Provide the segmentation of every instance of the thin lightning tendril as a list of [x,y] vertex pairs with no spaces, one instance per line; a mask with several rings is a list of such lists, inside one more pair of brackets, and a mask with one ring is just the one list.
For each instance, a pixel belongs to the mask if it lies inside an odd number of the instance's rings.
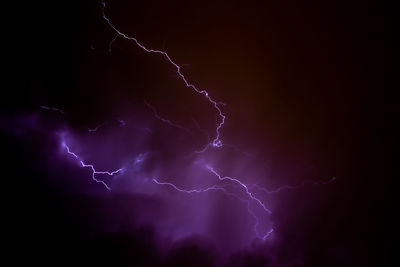
[[254,232],[258,238],[265,240],[273,231],[274,231],[272,227],[265,235],[261,235],[259,232],[258,228],[259,222],[260,224],[259,218],[255,213],[250,207],[250,203],[249,199],[244,199],[238,196],[238,195],[228,191],[226,188],[217,185],[213,185],[209,187],[201,189],[193,189],[187,190],[180,188],[174,184],[169,182],[161,182],[156,179],[153,179],[153,182],[159,185],[166,185],[170,187],[179,192],[188,194],[203,193],[214,191],[218,191],[222,192],[226,195],[235,198],[241,202],[246,204],[247,210],[250,215],[254,218],[255,222],[255,223],[253,227]]
[[272,213],[265,205],[262,201],[253,195],[249,190],[248,186],[247,186],[242,182],[239,180],[238,179],[226,176],[222,176],[213,169],[212,167],[208,166],[207,165],[207,169],[211,172],[218,177],[218,179],[222,181],[227,180],[234,182],[238,184],[242,187],[243,187],[246,193],[249,197],[250,198],[260,205],[264,210],[265,211],[270,214]]
[[107,190],[111,191],[111,187],[105,183],[104,181],[96,179],[96,175],[100,174],[104,175],[113,176],[123,171],[123,169],[121,168],[117,170],[113,171],[97,171],[94,166],[95,165],[90,164],[86,164],[75,152],[71,151],[71,150],[68,145],[64,142],[62,144],[65,149],[66,149],[68,154],[73,156],[80,164],[83,168],[88,168],[92,170],[92,176],[91,176],[94,181],[103,185],[104,185]]
[[88,128],[88,132],[96,132],[101,128],[107,124],[107,122],[105,122],[101,124],[96,126],[95,128]]
[[[172,59],[168,53],[162,50],[151,49],[147,47],[141,43],[134,37],[129,36],[124,33],[120,31],[112,24],[110,20],[105,14],[105,9],[106,5],[104,1],[102,1],[102,12],[103,18],[111,28],[115,31],[117,35],[129,40],[133,41],[137,46],[148,53],[152,53],[162,55],[176,70],[181,79],[187,87],[191,88],[197,93],[204,96],[214,107],[216,110],[220,119],[217,123],[216,132],[215,138],[208,144],[206,146],[203,150],[204,152],[209,146],[216,147],[220,147],[223,145],[220,139],[220,131],[223,126],[225,122],[226,117],[219,106],[221,105],[225,105],[224,103],[218,102],[211,98],[209,94],[206,90],[202,90],[198,89],[195,85],[191,84],[182,72],[183,65],[179,65],[174,61]],[[115,41],[115,38],[112,40]]]
[[160,116],[155,107],[150,104],[149,103],[145,101],[146,106],[151,109],[155,117],[161,121],[171,126],[182,130],[188,133],[188,134],[192,135],[192,132],[188,129],[180,125],[175,123],[168,119],[166,119]]
[[329,184],[333,182],[337,179],[336,177],[332,177],[332,178],[326,181],[304,181],[301,183],[297,185],[284,185],[273,190],[268,190],[256,184],[254,184],[248,187],[255,188],[256,188],[268,194],[274,194],[279,193],[286,190],[292,190],[301,188],[309,184],[312,185],[324,185]]
[[187,190],[179,188],[179,187],[172,183],[168,182],[161,182],[154,178],[153,180],[156,184],[161,185],[167,185],[171,187],[177,191],[184,193],[189,193],[187,194],[196,193],[203,193],[214,190],[216,191],[217,190],[222,191],[226,193],[227,192],[225,189],[225,188],[214,185],[213,186],[202,189],[195,189]]
[[200,189],[195,189],[187,190],[179,188],[178,186],[170,182],[161,182],[156,179],[153,179],[154,182],[159,185],[167,185],[179,192],[184,193],[190,194],[195,193],[204,193],[210,191],[221,191],[228,195],[232,196],[238,199],[242,202],[247,203],[247,210],[250,215],[255,218],[254,231],[257,237],[264,240],[272,234],[273,228],[270,229],[266,234],[262,235],[259,232],[258,227],[260,222],[258,217],[255,213],[250,207],[251,201],[254,201],[258,206],[262,208],[267,215],[270,215],[272,212],[267,208],[265,204],[250,191],[248,186],[239,180],[238,179],[226,176],[222,176],[211,167],[207,166],[206,168],[213,174],[221,181],[228,181],[233,182],[239,186],[244,189],[244,191],[248,197],[247,199],[241,198],[236,194],[229,192],[223,187],[215,185],[206,188]]
[[59,112],[60,114],[65,115],[65,112],[62,110],[58,108],[50,107],[42,105],[39,107],[44,110]]

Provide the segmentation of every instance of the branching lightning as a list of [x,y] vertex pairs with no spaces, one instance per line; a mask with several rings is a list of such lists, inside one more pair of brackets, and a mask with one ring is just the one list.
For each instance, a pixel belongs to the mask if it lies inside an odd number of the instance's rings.
[[222,176],[213,169],[212,167],[208,166],[207,165],[207,169],[215,175],[217,176],[220,181],[228,180],[238,184],[242,187],[243,187],[246,193],[249,197],[251,199],[260,205],[264,210],[266,212],[270,214],[272,213],[265,205],[262,201],[253,195],[249,190],[248,186],[247,186],[242,182],[239,180],[238,179],[225,176]]
[[[106,5],[104,1],[102,3],[102,14],[104,19],[107,23],[117,34],[110,42],[110,50],[112,45],[112,44],[119,36],[134,42],[139,47],[148,53],[152,53],[162,55],[176,70],[179,76],[186,86],[192,89],[197,93],[204,96],[213,106],[216,110],[219,118],[215,131],[215,136],[201,151],[194,151],[197,153],[203,153],[210,147],[220,147],[223,145],[220,139],[220,132],[225,122],[226,117],[219,106],[225,104],[214,100],[206,90],[199,90],[195,85],[191,84],[182,72],[183,65],[179,65],[174,61],[172,59],[168,53],[164,51],[148,48],[141,43],[134,37],[129,36],[117,29],[106,15],[105,10]],[[161,182],[156,179],[152,180],[159,185],[167,185],[179,192],[186,193],[202,193],[210,191],[220,191],[234,196],[240,200],[247,203],[248,211],[256,220],[254,227],[257,237],[264,239],[272,233],[273,229],[271,228],[264,236],[260,236],[257,230],[257,227],[259,223],[259,219],[250,208],[250,200],[256,202],[267,214],[271,214],[271,212],[260,199],[259,199],[249,190],[248,186],[239,180],[231,177],[222,176],[211,167],[207,166],[207,169],[212,173],[217,176],[220,181],[228,181],[233,182],[241,186],[244,190],[249,199],[243,200],[236,195],[228,192],[225,188],[216,185],[202,189],[184,190],[172,183],[166,182]],[[156,118],[172,126],[183,130],[188,131],[185,127],[176,124],[167,119],[160,117],[155,108],[147,103],[146,104],[153,112]]]
[[96,175],[102,174],[103,175],[113,176],[123,171],[123,168],[113,171],[97,171],[94,166],[95,165],[90,164],[86,164],[77,154],[72,151],[71,150],[64,140],[62,143],[63,148],[65,148],[68,154],[73,156],[80,164],[83,168],[87,168],[91,169],[92,173],[92,175],[91,176],[94,181],[103,185],[107,190],[111,191],[111,187],[105,182],[96,178]]
[[[116,32],[117,36],[122,37],[125,39],[132,41],[140,48],[148,53],[154,54],[158,54],[164,57],[176,70],[179,76],[186,86],[187,87],[193,89],[197,93],[204,96],[213,106],[216,109],[218,117],[220,118],[215,131],[215,136],[213,140],[208,144],[206,146],[203,150],[205,150],[209,147],[220,147],[223,145],[220,139],[220,131],[223,126],[225,122],[226,117],[219,106],[225,103],[218,102],[213,99],[206,90],[202,90],[198,89],[195,85],[191,84],[186,77],[182,72],[183,65],[178,65],[170,56],[167,52],[160,50],[152,49],[145,46],[141,43],[134,37],[129,36],[126,34],[118,30],[117,27],[112,24],[110,20],[105,13],[105,9],[106,5],[104,1],[102,1],[102,14],[104,19],[111,28]],[[114,42],[116,37],[111,41]]]
[[225,194],[232,196],[243,202],[247,204],[247,210],[250,215],[255,218],[254,231],[257,237],[264,240],[273,232],[273,228],[263,235],[259,233],[258,226],[260,222],[259,216],[251,209],[250,205],[252,201],[258,205],[259,207],[263,209],[267,216],[272,213],[261,200],[254,195],[244,183],[237,179],[232,177],[222,176],[211,167],[206,165],[207,170],[208,170],[217,177],[219,181],[225,181],[232,182],[240,186],[244,191],[247,196],[246,200],[242,198],[236,194],[227,190],[224,186],[220,185],[212,185],[212,186],[200,189],[192,189],[188,190],[182,189],[173,183],[169,182],[161,182],[156,179],[153,179],[154,182],[159,185],[165,185],[169,186],[179,192],[184,193],[190,194],[197,193],[203,193],[211,191],[221,191]]
[[[246,204],[247,210],[250,215],[254,218],[255,222],[253,228],[256,237],[264,240],[274,231],[272,227],[268,232],[263,235],[259,234],[258,226],[260,222],[259,218],[251,208],[250,205],[250,199],[246,199],[241,197],[234,193],[227,190],[226,186],[213,185],[205,188],[199,189],[190,189],[188,190],[180,188],[173,183],[169,182],[161,182],[156,179],[153,179],[153,182],[159,185],[166,185],[179,192],[188,194],[205,193],[215,191],[222,192],[226,195],[234,198],[240,201],[241,202]],[[261,206],[265,207],[263,204]],[[219,179],[222,180],[224,179]]]
[[[246,204],[248,213],[255,219],[254,230],[256,237],[264,240],[272,234],[274,230],[273,227],[261,234],[259,228],[261,216],[268,216],[272,214],[271,211],[262,200],[255,195],[254,189],[262,191],[268,194],[278,193],[284,190],[298,188],[310,183],[315,185],[332,183],[336,178],[335,177],[327,181],[319,182],[303,182],[302,184],[294,186],[286,185],[273,190],[268,190],[257,185],[247,185],[239,179],[227,176],[223,176],[210,166],[206,165],[207,170],[218,179],[218,183],[204,188],[190,189],[183,189],[174,183],[170,182],[164,182],[154,178],[153,181],[155,184],[169,187],[180,193],[193,194],[212,192],[219,192],[237,199],[241,202]],[[116,34],[109,44],[109,51],[111,51],[112,46],[116,39],[120,37],[127,40],[132,41],[141,49],[150,54],[155,54],[159,55],[168,61],[176,70],[180,78],[187,87],[195,91],[195,93],[204,96],[217,112],[217,124],[215,129],[215,133],[213,139],[208,135],[206,131],[202,130],[197,121],[193,120],[196,127],[204,133],[208,138],[208,143],[201,151],[194,151],[197,153],[203,153],[209,148],[219,148],[223,146],[221,139],[221,130],[225,122],[226,116],[222,111],[221,106],[225,105],[224,103],[215,101],[206,90],[201,90],[191,83],[182,72],[183,65],[178,65],[170,56],[166,51],[153,49],[147,47],[141,43],[134,37],[128,35],[118,30],[111,22],[105,13],[106,4],[103,0],[102,5],[102,17]],[[104,175],[113,176],[123,172],[123,168],[113,171],[97,171],[93,164],[87,164],[74,152],[69,147],[64,140],[61,146],[84,168],[89,168],[92,172],[91,176],[94,181],[103,185],[108,191],[112,188],[104,181],[95,177],[98,175]],[[161,117],[155,108],[145,101],[146,106],[151,109],[155,117],[165,123],[171,126],[192,134],[190,130],[165,118]],[[140,154],[134,163],[139,163],[145,159],[146,155]],[[42,109],[56,111],[64,114],[64,112],[58,109],[41,106]],[[104,123],[94,128],[88,130],[93,133],[106,124]],[[117,118],[121,126],[125,126],[126,122]],[[151,129],[145,128],[140,128],[143,130],[152,133]],[[234,145],[227,145],[238,150]],[[235,186],[235,191],[229,188]],[[239,193],[237,188],[241,188]],[[253,208],[257,206],[257,209]]]

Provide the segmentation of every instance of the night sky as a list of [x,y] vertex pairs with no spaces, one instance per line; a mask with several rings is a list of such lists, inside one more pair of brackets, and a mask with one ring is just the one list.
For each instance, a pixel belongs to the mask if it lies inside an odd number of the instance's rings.
[[[1,97],[0,122],[2,160],[4,243],[13,265],[66,266],[391,266],[397,266],[390,258],[394,249],[396,204],[391,189],[396,188],[392,152],[397,141],[394,132],[397,121],[393,82],[393,8],[375,3],[310,1],[132,1],[112,0],[102,5],[100,1],[33,1],[3,8],[10,17],[3,26],[4,57],[12,57],[2,63],[7,69]],[[148,53],[134,42],[116,33],[103,17],[103,10],[107,19],[121,32],[136,39],[144,47],[166,52],[172,60],[182,67],[180,73],[162,54]],[[179,73],[199,90],[206,90],[211,99],[186,86]],[[213,148],[212,141],[220,141],[222,146]],[[93,174],[92,167],[97,171],[110,172]],[[223,122],[218,110],[227,118]],[[210,100],[218,102],[216,108]]]

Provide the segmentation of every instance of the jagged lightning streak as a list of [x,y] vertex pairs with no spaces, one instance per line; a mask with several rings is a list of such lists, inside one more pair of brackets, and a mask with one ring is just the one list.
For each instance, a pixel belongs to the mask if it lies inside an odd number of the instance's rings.
[[[210,146],[215,147],[222,147],[222,142],[220,139],[220,131],[225,122],[226,117],[223,113],[219,105],[225,105],[224,103],[220,103],[211,98],[209,94],[206,90],[200,90],[194,85],[190,83],[181,70],[183,66],[178,65],[175,61],[173,61],[167,52],[149,48],[142,44],[134,37],[129,36],[123,33],[116,28],[105,14],[105,9],[106,5],[104,1],[102,1],[102,13],[104,19],[108,24],[117,34],[112,41],[113,43],[118,36],[119,36],[132,41],[139,47],[148,53],[153,53],[162,55],[170,64],[174,66],[178,74],[187,87],[191,88],[197,93],[203,95],[214,107],[217,111],[220,120],[217,124],[216,131],[215,129],[216,134],[213,140],[206,145],[202,150],[195,152],[201,153],[207,150]],[[246,185],[237,179],[229,177],[221,177],[213,168],[207,167],[211,172],[217,176],[220,181],[228,180],[239,184],[245,191],[249,198],[257,203],[263,210],[269,214],[272,212],[265,206],[263,202],[251,193]],[[194,193],[206,192],[210,190],[223,190],[219,187],[214,186],[204,189],[183,190],[171,183],[159,182],[155,179],[152,180],[159,185],[169,185],[179,192]],[[182,129],[182,127],[174,124],[170,121],[160,117],[152,106],[147,103],[145,104],[152,109],[155,116],[165,122],[171,125]],[[272,232],[268,232],[263,238],[267,237]],[[256,217],[253,213],[249,210],[255,218]],[[256,224],[258,226],[258,218]]]
[[213,186],[202,189],[193,189],[187,190],[179,188],[179,187],[172,183],[168,182],[161,182],[154,178],[153,177],[153,182],[154,182],[159,185],[167,185],[171,187],[177,191],[184,193],[189,193],[187,194],[196,193],[203,193],[214,190],[218,190],[227,193],[227,192],[225,189],[225,188],[214,185]]
[[[101,1],[103,18],[112,29],[116,32],[116,36],[112,40],[110,44],[110,49],[112,44],[119,37],[132,41],[145,52],[150,53],[158,54],[164,57],[176,70],[179,76],[186,86],[192,89],[197,93],[204,96],[214,107],[217,111],[219,119],[217,122],[217,126],[215,130],[215,136],[201,151],[194,151],[197,153],[203,153],[210,147],[220,147],[223,145],[220,139],[220,131],[224,124],[226,117],[219,106],[226,104],[218,102],[211,98],[206,90],[199,90],[195,85],[191,84],[182,72],[183,65],[179,65],[174,61],[173,61],[168,53],[162,50],[151,49],[142,44],[134,37],[129,36],[119,30],[112,24],[110,20],[105,14],[105,9],[106,5],[104,1]],[[235,178],[224,176],[222,176],[211,167],[207,166],[207,169],[215,175],[221,181],[227,180],[235,183],[239,186],[243,188],[248,197],[263,209],[266,213],[271,214],[271,212],[260,199],[255,196],[250,190],[251,186],[247,186],[246,184]],[[213,190],[217,190],[227,192],[226,190],[220,187],[213,186],[205,189],[197,189],[187,190],[181,189],[174,184],[163,182],[153,179],[154,182],[159,185],[167,185],[180,192],[189,193],[201,193]],[[290,186],[286,185],[272,191],[269,191],[264,188],[254,185],[258,188],[270,194],[279,192],[285,189],[294,189],[300,187],[298,186]],[[146,103],[153,111],[154,115],[158,118],[174,127],[182,128],[181,126],[175,125],[170,121],[160,117],[152,106],[150,106]],[[251,211],[250,206],[248,206],[248,210],[257,220],[255,227],[257,233],[258,217]],[[265,239],[274,231],[271,229],[261,238]],[[336,179],[334,178],[327,182],[322,182],[323,184],[332,182]],[[304,186],[306,183],[303,184],[299,186]],[[250,205],[250,201],[246,202]]]
[[107,124],[107,122],[105,122],[101,124],[96,126],[95,128],[88,128],[88,132],[96,132],[101,128]]
[[42,105],[40,105],[40,108],[44,110],[59,112],[60,114],[65,115],[65,112],[62,110],[58,108],[50,107]]
[[332,177],[332,178],[326,181],[304,181],[297,185],[284,185],[273,190],[268,190],[256,184],[254,184],[248,187],[255,188],[256,188],[268,194],[272,194],[279,193],[285,190],[292,190],[301,188],[309,184],[312,185],[324,185],[329,184],[333,182],[337,179],[336,177]]
[[[221,181],[222,181],[226,180],[231,181],[241,186],[245,191],[245,192],[249,198],[258,204],[268,215],[272,214],[272,212],[266,207],[264,203],[251,192],[250,191],[248,186],[239,180],[238,179],[226,176],[222,176],[217,172],[210,166],[207,166],[207,169],[216,176]],[[273,228],[270,229],[264,236],[260,236],[258,229],[259,221],[258,217],[255,214],[250,208],[250,202],[248,202],[248,212],[256,219],[256,223],[254,226],[254,230],[256,234],[256,236],[261,238],[264,240],[273,232]]]
[[238,184],[244,189],[246,193],[249,197],[251,199],[257,203],[262,207],[264,211],[270,214],[272,213],[265,205],[261,200],[254,196],[254,194],[250,192],[248,186],[239,180],[238,179],[226,176],[222,176],[213,169],[212,167],[208,166],[207,165],[207,169],[212,173],[217,176],[217,178],[221,181],[228,180]]
[[111,189],[104,181],[96,179],[96,175],[101,174],[106,175],[113,176],[123,171],[123,168],[113,171],[97,171],[94,166],[95,165],[90,164],[86,164],[77,154],[72,151],[66,143],[64,140],[62,143],[63,148],[65,148],[68,154],[73,156],[80,164],[82,167],[91,169],[92,171],[92,176],[91,176],[94,181],[103,185],[104,185],[107,190],[111,191]]
[[179,192],[189,194],[200,193],[204,193],[214,191],[220,191],[224,193],[225,195],[230,196],[237,199],[238,200],[243,203],[246,203],[248,213],[255,219],[255,223],[253,227],[254,232],[257,238],[264,240],[269,237],[274,230],[272,227],[266,234],[262,235],[259,232],[258,227],[259,223],[259,219],[257,215],[252,211],[250,207],[250,203],[249,199],[244,199],[238,196],[238,195],[228,191],[225,187],[220,186],[216,185],[212,185],[212,186],[200,189],[183,189],[179,187],[173,183],[169,182],[161,182],[156,179],[153,179],[153,182],[159,185],[166,185],[170,187]]
[[[170,182],[161,182],[153,178],[153,182],[159,185],[163,185],[168,186],[179,192],[188,194],[199,193],[204,193],[213,191],[217,191],[236,198],[242,202],[246,203],[249,214],[255,218],[254,230],[256,236],[265,240],[273,233],[274,229],[272,228],[263,235],[259,234],[258,226],[260,222],[259,217],[251,208],[251,203],[254,203],[263,209],[269,216],[271,212],[261,200],[255,196],[251,189],[255,187],[270,194],[280,192],[286,189],[295,189],[305,185],[306,181],[297,186],[286,185],[274,190],[270,191],[256,185],[249,186],[238,179],[226,176],[222,176],[211,167],[207,166],[208,170],[217,177],[219,181],[228,181],[230,185],[233,184],[239,188],[243,189],[247,197],[243,198],[236,194],[227,190],[228,185],[214,185],[206,188],[185,190]],[[187,79],[182,72],[183,65],[179,65],[173,61],[166,51],[151,49],[143,45],[135,38],[127,35],[119,31],[111,22],[105,14],[105,2],[101,2],[103,18],[116,33],[109,45],[109,52],[113,44],[118,37],[122,37],[133,42],[146,52],[160,55],[168,61],[176,70],[180,78],[186,86],[192,89],[198,94],[202,95],[211,103],[218,113],[217,124],[215,131],[215,136],[212,140],[209,136],[207,144],[203,150],[195,152],[201,153],[210,147],[220,147],[223,145],[220,137],[220,132],[225,122],[226,117],[222,112],[221,107],[225,103],[217,102],[210,97],[207,91],[198,89],[192,84]],[[66,150],[68,154],[74,157],[82,167],[91,169],[92,173],[92,178],[95,182],[100,183],[105,186],[107,190],[111,190],[110,186],[105,182],[96,178],[96,175],[106,175],[113,176],[123,171],[122,168],[115,171],[97,171],[93,165],[84,163],[84,161],[63,142],[63,146]],[[167,119],[161,117],[153,106],[145,102],[148,107],[152,110],[156,118],[173,126],[189,132],[189,130],[184,127],[174,123]],[[64,112],[58,109],[41,106],[42,109],[57,111],[64,115]],[[145,156],[141,154],[135,159],[135,164],[144,160]],[[105,124],[105,123],[87,131],[91,132],[95,132]],[[313,184],[326,184],[336,180],[333,178],[326,182],[317,182]],[[125,121],[117,119],[122,126],[126,125]],[[227,147],[233,147],[239,151],[241,151],[232,145],[224,144]],[[194,122],[201,131],[201,128],[195,120]],[[150,133],[152,131],[147,128],[142,128]],[[206,136],[209,135],[204,131]]]
[[192,132],[188,129],[183,126],[182,126],[160,116],[154,106],[145,101],[146,106],[151,109],[155,117],[161,121],[171,126],[182,130],[188,133],[188,134],[192,135]]
[[204,151],[209,147],[220,147],[223,145],[220,139],[220,131],[223,126],[225,122],[226,117],[219,106],[221,105],[225,105],[224,103],[218,102],[211,98],[209,94],[206,90],[202,90],[198,89],[195,85],[191,84],[182,72],[183,65],[179,65],[174,61],[172,59],[168,53],[162,50],[152,49],[147,47],[138,41],[135,37],[129,36],[124,33],[120,31],[112,24],[110,20],[105,14],[105,9],[106,5],[104,1],[101,2],[102,8],[102,12],[103,18],[112,29],[116,32],[117,36],[112,41],[113,43],[118,36],[119,36],[132,41],[140,48],[148,53],[158,54],[164,57],[176,70],[181,79],[187,87],[191,88],[197,93],[204,96],[215,108],[220,119],[215,130],[216,133],[214,139],[209,143],[208,143],[202,151]]

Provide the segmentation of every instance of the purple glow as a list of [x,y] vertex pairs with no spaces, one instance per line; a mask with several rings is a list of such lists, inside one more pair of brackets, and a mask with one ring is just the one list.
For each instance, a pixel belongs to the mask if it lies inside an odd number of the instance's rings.
[[113,171],[97,171],[94,166],[95,165],[89,164],[85,164],[84,162],[78,155],[71,151],[67,144],[66,144],[64,140],[62,143],[62,147],[65,148],[68,154],[73,156],[80,164],[83,168],[89,168],[92,170],[92,174],[91,176],[94,181],[103,185],[107,190],[111,191],[111,189],[104,181],[96,179],[96,175],[101,174],[110,175],[108,176],[113,176],[117,174],[122,172],[123,170],[121,167],[120,169]]
[[248,187],[242,182],[237,179],[229,177],[221,177],[221,175],[216,172],[212,167],[207,166],[208,171],[209,170],[218,177],[218,179],[222,181],[225,180],[233,181],[233,182],[237,183],[244,188],[246,193],[250,198],[258,203],[264,210],[265,211],[270,214],[273,213],[268,209],[267,209],[265,205],[249,191]]
[[[102,10],[103,18],[107,23],[117,34],[110,42],[110,52],[112,45],[119,36],[127,40],[132,41],[140,48],[146,52],[162,55],[176,69],[179,76],[186,86],[192,89],[197,93],[204,96],[215,108],[220,119],[215,129],[215,136],[211,141],[207,132],[199,126],[198,122],[193,119],[194,124],[199,131],[208,138],[208,144],[200,151],[195,150],[191,152],[193,162],[184,162],[186,157],[174,159],[165,169],[159,167],[160,163],[156,161],[152,171],[142,169],[146,165],[155,160],[154,155],[148,147],[148,142],[152,142],[150,137],[140,137],[145,150],[137,153],[133,160],[125,160],[127,166],[113,171],[97,171],[93,165],[84,163],[80,156],[71,150],[64,140],[61,140],[63,148],[79,162],[81,166],[92,170],[92,179],[96,182],[102,184],[109,192],[113,187],[104,181],[96,178],[96,175],[103,175],[112,176],[120,174],[123,180],[130,179],[132,188],[135,192],[148,194],[155,191],[147,183],[151,181],[158,186],[168,186],[180,193],[191,194],[207,193],[212,191],[229,196],[246,204],[247,216],[254,219],[253,228],[253,237],[247,239],[257,238],[265,241],[274,231],[268,218],[272,214],[272,210],[265,204],[265,200],[257,196],[253,189],[267,193],[267,195],[280,192],[286,189],[297,189],[304,186],[309,182],[303,182],[297,186],[284,185],[274,190],[268,190],[263,187],[253,183],[249,184],[239,179],[228,176],[223,176],[213,168],[209,162],[216,165],[213,153],[207,156],[205,152],[211,147],[215,147],[221,150],[232,149],[247,157],[251,156],[247,152],[243,152],[234,145],[223,146],[220,136],[220,132],[225,122],[226,117],[219,106],[226,105],[212,99],[207,91],[198,89],[188,81],[181,71],[182,67],[173,61],[167,52],[148,48],[141,44],[138,40],[119,31],[105,15],[106,4],[102,1]],[[184,189],[177,185],[182,183],[182,178],[175,178],[169,181],[161,181],[155,178],[149,179],[157,172],[157,176],[164,175],[171,170],[181,176],[187,173],[187,178],[183,184],[193,183],[192,189]],[[146,102],[145,104],[152,112],[154,117],[176,129],[193,135],[189,129],[159,115],[155,107]],[[198,231],[199,225],[188,226],[186,236]],[[153,134],[153,129],[141,126],[140,130]],[[333,182],[335,178],[325,182],[312,182],[313,185],[326,184]],[[88,131],[95,132],[106,124],[103,123]],[[127,127],[125,120],[117,119],[120,125]],[[118,151],[117,143],[108,149]],[[193,203],[196,207],[205,206],[199,203]],[[210,175],[218,178],[217,184]],[[239,208],[236,204],[232,204],[233,209]],[[111,138],[115,138],[116,133],[111,133]],[[136,137],[143,134],[135,133]],[[251,180],[257,178],[252,176]],[[194,175],[195,179],[190,178]]]
[[120,124],[122,126],[126,126],[126,122],[124,120],[117,118],[117,120]]
[[391,23],[391,15],[378,5],[353,3],[306,3],[271,1],[236,2],[200,1],[99,1],[29,1],[5,8],[11,14],[16,14],[10,32],[11,61],[4,64],[12,73],[0,101],[0,139],[3,158],[3,186],[9,195],[5,200],[6,246],[16,250],[11,256],[16,265],[26,266],[19,259],[27,259],[30,265],[49,266],[119,266],[230,267],[389,266],[393,261],[387,260],[397,225],[390,217],[396,211],[391,191],[393,177],[391,151],[397,138],[390,135],[395,124],[396,102],[391,93],[391,70],[385,68],[385,60],[392,61],[393,55],[384,41],[392,42],[393,34],[383,34]]

